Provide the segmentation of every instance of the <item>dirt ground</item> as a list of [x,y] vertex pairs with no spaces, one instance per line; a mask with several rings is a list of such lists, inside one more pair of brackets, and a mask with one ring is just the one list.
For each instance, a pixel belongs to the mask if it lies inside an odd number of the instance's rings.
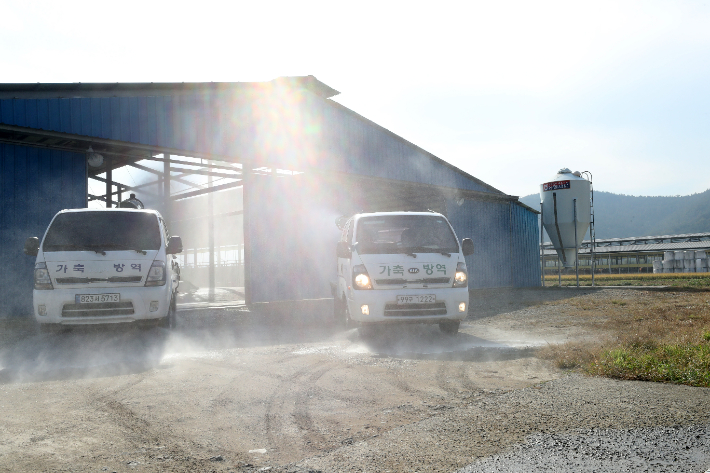
[[[708,389],[587,378],[562,372],[534,355],[538,346],[600,336],[593,324],[585,323],[576,303],[654,297],[653,292],[627,289],[539,289],[472,291],[471,313],[456,338],[442,335],[435,326],[387,327],[371,338],[362,339],[356,330],[340,330],[321,321],[276,320],[236,308],[179,312],[181,326],[177,331],[116,329],[80,330],[51,335],[34,333],[33,325],[10,319],[0,322],[0,471],[290,471],[350,471],[357,472],[455,471],[483,459],[512,450],[537,435],[567,433],[585,429],[693,428],[710,425],[710,393]],[[681,471],[704,471],[699,465]]]

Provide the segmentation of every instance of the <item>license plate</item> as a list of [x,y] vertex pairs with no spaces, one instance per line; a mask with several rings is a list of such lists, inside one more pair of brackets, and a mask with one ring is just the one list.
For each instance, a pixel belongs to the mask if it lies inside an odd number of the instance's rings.
[[120,302],[120,294],[116,293],[114,294],[95,294],[79,295],[75,295],[75,302],[79,304],[84,303],[97,303],[116,302]]
[[432,294],[428,294],[426,295],[419,295],[401,296],[397,296],[397,305],[416,303],[414,304],[429,303],[436,303],[436,295]]

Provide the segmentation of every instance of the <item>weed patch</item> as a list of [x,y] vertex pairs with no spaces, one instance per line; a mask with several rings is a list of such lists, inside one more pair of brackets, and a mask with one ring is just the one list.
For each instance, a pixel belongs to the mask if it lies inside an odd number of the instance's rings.
[[710,387],[710,302],[707,292],[685,289],[680,291],[658,292],[640,292],[632,297],[622,300],[615,299],[598,305],[595,311],[584,311],[584,319],[580,310],[579,324],[591,327],[601,328],[607,337],[592,342],[574,343],[544,347],[538,354],[543,358],[551,360],[561,369],[573,369],[590,374],[630,380],[640,380],[684,384],[694,386]]

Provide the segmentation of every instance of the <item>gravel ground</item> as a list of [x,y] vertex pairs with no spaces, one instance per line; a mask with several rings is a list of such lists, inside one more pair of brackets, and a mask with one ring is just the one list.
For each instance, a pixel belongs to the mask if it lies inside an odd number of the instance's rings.
[[227,309],[181,311],[181,330],[70,332],[54,337],[34,334],[31,325],[17,321],[3,321],[0,335],[0,471],[117,471],[323,472],[634,471],[682,471],[703,473],[710,468],[710,389],[585,377],[566,373],[535,357],[535,349],[548,343],[588,339],[602,335],[584,319],[586,307],[653,296],[652,291],[576,288],[472,291],[471,315],[455,339],[443,335],[434,327],[389,328],[371,339],[361,339],[355,330],[342,331],[311,321],[280,319],[269,323],[267,315]]
[[512,472],[673,472],[705,472],[710,463],[710,432],[707,427],[694,427],[666,427],[622,430],[614,429],[598,429],[572,431],[564,434],[536,434],[504,454],[480,460],[460,470],[459,473]]

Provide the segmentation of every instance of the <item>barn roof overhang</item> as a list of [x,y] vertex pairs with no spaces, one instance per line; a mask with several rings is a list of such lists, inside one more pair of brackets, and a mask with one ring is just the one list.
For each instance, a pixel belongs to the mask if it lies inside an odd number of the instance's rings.
[[[481,191],[461,189],[456,186],[448,187],[444,184],[432,185],[395,179],[391,181],[402,183],[401,188],[406,192],[416,189],[450,197],[484,200],[511,201],[533,213],[540,213],[535,209],[531,208],[519,201],[517,196],[508,195],[469,174],[344,106],[328,99],[340,93],[311,76],[296,77],[282,77],[266,82],[220,83],[70,83],[0,84],[0,99],[82,98],[133,97],[164,95],[193,95],[197,93],[215,94],[222,93],[228,94],[257,92],[262,93],[281,87],[314,95],[336,108],[386,132],[389,137],[417,150],[439,165],[452,170],[478,185]],[[137,161],[154,158],[158,154],[193,157],[214,161],[249,164],[249,159],[242,156],[225,156],[188,150],[76,134],[0,123],[0,142],[80,153],[86,153],[89,149],[108,158],[101,166],[88,168],[89,177],[95,178],[109,169],[115,169],[128,165],[138,167]],[[371,176],[362,176],[370,182],[379,178]],[[319,168],[308,171],[319,172]]]
[[172,83],[13,83],[0,83],[0,99],[79,98],[106,97],[131,97],[173,95],[186,95],[200,93],[216,94],[221,93],[238,93],[263,92],[273,88],[284,87],[295,89],[305,89],[318,96],[327,99],[340,93],[312,76],[308,76],[281,77],[265,82],[219,82],[197,83],[188,82]]
[[[198,153],[190,151],[101,138],[15,126],[0,124],[0,143],[44,148],[86,154],[90,146],[94,152],[111,158],[111,169],[116,169],[144,159],[150,159],[157,154],[175,155],[214,160],[236,162],[245,162],[237,158],[210,154]],[[89,168],[89,175],[94,176],[104,173],[108,167],[108,159],[101,166]]]

